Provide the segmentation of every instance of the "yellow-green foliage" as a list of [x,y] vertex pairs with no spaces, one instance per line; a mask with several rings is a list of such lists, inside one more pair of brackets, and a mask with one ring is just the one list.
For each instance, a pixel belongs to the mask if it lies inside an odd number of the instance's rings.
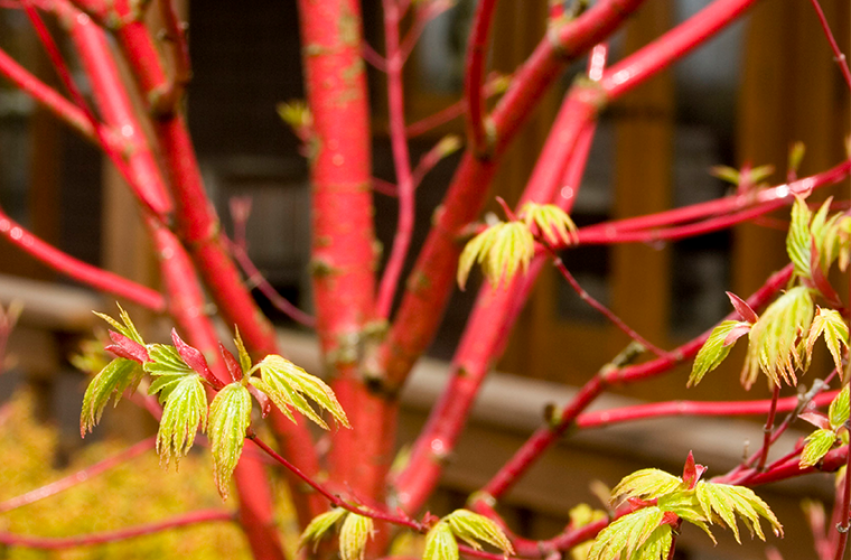
[[[181,461],[179,474],[160,469],[158,455],[152,450],[67,491],[32,504],[0,515],[0,530],[33,536],[64,537],[119,529],[163,520],[196,510],[223,507],[210,474],[209,453],[191,454]],[[38,424],[32,417],[32,398],[20,393],[9,403],[10,414],[0,421],[0,482],[0,502],[44,485],[119,452],[127,444],[116,442],[95,443],[84,448],[66,469],[53,469],[57,439],[54,429]],[[210,558],[249,559],[250,555],[241,531],[235,524],[218,522],[191,526],[118,543],[56,551],[38,551],[19,548],[0,548],[1,557],[12,560],[35,559],[88,559],[101,558],[144,559],[190,558],[194,560]]]

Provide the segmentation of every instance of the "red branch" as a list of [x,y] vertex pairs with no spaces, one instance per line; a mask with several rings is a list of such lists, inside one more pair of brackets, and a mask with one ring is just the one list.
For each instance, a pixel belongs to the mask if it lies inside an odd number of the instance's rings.
[[[477,159],[469,149],[464,156],[450,186],[441,211],[435,217],[435,225],[429,235],[410,276],[404,298],[386,340],[379,350],[380,371],[384,372],[387,390],[393,393],[403,382],[418,357],[425,351],[435,333],[454,283],[456,264],[461,248],[457,241],[458,235],[479,213],[495,171],[494,162]],[[644,0],[601,0],[578,18],[560,30],[555,43],[548,38],[542,41],[527,61],[515,74],[510,86],[492,114],[497,143],[493,155],[495,161],[503,153],[548,88],[567,64],[604,39],[641,5]]]
[[[645,419],[673,416],[740,416],[765,414],[770,411],[772,399],[763,400],[716,402],[686,401],[671,401],[631,406],[620,408],[590,412],[579,415],[576,419],[575,426],[580,429],[598,428]],[[801,404],[798,395],[777,400],[777,412],[787,412],[795,410]],[[812,400],[816,406],[827,406],[839,392],[830,391],[817,396]]]
[[[70,126],[90,142],[97,142],[98,136],[93,128],[91,122],[81,108],[73,104],[55,90],[41,81],[22,67],[5,52],[0,49],[0,74],[6,78],[19,89],[27,94],[50,111],[58,118]],[[104,138],[108,133],[104,131]]]
[[396,174],[399,203],[399,213],[397,227],[390,256],[380,283],[376,305],[376,316],[384,319],[388,318],[410,244],[414,226],[415,212],[415,184],[412,172],[405,128],[403,77],[403,60],[399,42],[399,30],[401,15],[397,2],[393,0],[384,0],[384,24],[387,59],[388,97],[391,146]]
[[480,0],[476,6],[466,54],[465,82],[464,87],[467,110],[466,114],[467,134],[471,145],[470,149],[475,153],[484,155],[489,152],[491,148],[484,117],[485,112],[483,90],[484,73],[487,50],[490,32],[493,22],[497,0]]
[[[789,183],[751,193],[737,194],[702,203],[696,204],[648,215],[591,225],[580,229],[577,234],[580,244],[599,244],[645,242],[680,239],[725,228],[791,204],[795,194],[804,194],[816,189],[832,185],[848,177],[851,172],[851,162],[845,161],[826,171]],[[685,222],[695,222],[677,227],[664,227]],[[701,222],[695,220],[712,217]]]
[[165,311],[165,300],[159,292],[97,267],[90,265],[67,254],[38,238],[6,215],[0,207],[0,234],[13,244],[28,254],[51,268],[95,289],[121,297],[157,312]]
[[[332,386],[355,429],[336,431],[330,457],[331,474],[334,479],[350,485],[355,493],[380,501],[384,494],[385,476],[391,460],[394,437],[384,439],[386,416],[373,408],[385,405],[366,388],[360,365],[361,350],[367,342],[367,326],[374,318],[375,268],[376,262],[371,185],[371,138],[365,75],[363,71],[360,6],[358,1],[321,2],[298,0],[307,96],[313,119],[315,136],[320,146],[311,168],[313,221],[312,261],[318,332],[325,361],[333,378]],[[352,460],[353,456],[369,458],[365,460]]]
[[200,523],[219,522],[230,522],[234,520],[234,512],[218,510],[203,510],[186,514],[164,521],[142,525],[136,527],[106,532],[62,538],[42,537],[23,535],[0,531],[0,542],[6,545],[45,550],[59,550],[84,546],[90,546],[125,540]]

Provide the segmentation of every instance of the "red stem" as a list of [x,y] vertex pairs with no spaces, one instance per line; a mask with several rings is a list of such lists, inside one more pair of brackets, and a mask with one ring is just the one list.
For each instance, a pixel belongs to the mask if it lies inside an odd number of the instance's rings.
[[845,54],[841,50],[831,30],[824,13],[818,0],[810,0],[812,6],[818,18],[824,34],[828,41],[831,49],[834,55],[834,59],[839,68],[847,87],[851,90],[851,70],[849,68]]
[[[666,370],[679,363],[696,355],[711,333],[711,328],[698,337],[669,353],[669,357],[661,358],[644,363],[625,367],[609,372],[606,376],[607,381],[611,383],[628,383],[655,376],[660,372]],[[756,309],[766,304],[777,292],[785,287],[793,272],[793,266],[789,264],[779,271],[770,276],[760,289],[755,292],[747,301],[750,307]],[[739,316],[734,312],[727,315],[723,320],[736,320]]]
[[397,182],[397,190],[399,201],[399,213],[397,227],[390,256],[380,283],[376,305],[376,316],[385,319],[389,316],[413,233],[415,213],[414,180],[412,173],[405,128],[403,77],[402,75],[403,65],[399,44],[399,28],[401,15],[396,0],[383,0],[385,40],[387,59],[388,93],[390,132],[390,137]]
[[[408,138],[416,137],[466,114],[466,102],[462,99],[437,112],[407,126],[405,130]],[[508,79],[504,76],[498,75],[486,83],[484,87],[484,96],[489,97],[500,94],[504,91],[504,82]]]
[[[139,148],[129,155],[128,167],[133,173],[132,179],[145,188],[157,188],[156,181],[160,181],[159,170],[144,140],[142,128],[132,107],[103,33],[90,19],[64,4],[57,2],[56,6],[71,23],[70,34],[94,90],[97,103],[108,124],[133,135],[139,135]],[[217,335],[211,321],[205,315],[206,300],[189,256],[174,234],[149,213],[144,218],[160,262],[162,279],[168,298],[169,311],[180,330],[186,334],[190,343],[204,353],[217,379],[227,382],[229,378],[226,368],[219,357]],[[273,530],[272,511],[267,480],[261,464],[249,457],[244,457],[237,467],[234,476],[240,498],[240,520],[255,557],[276,560],[283,558],[279,537]]]
[[63,478],[35,489],[24,494],[11,498],[0,503],[0,514],[16,509],[62,492],[88,480],[153,448],[157,437],[150,437],[135,444],[112,456]]
[[[227,253],[219,233],[220,227],[204,188],[193,145],[181,113],[159,114],[153,124],[164,166],[174,193],[176,205],[177,230],[190,252],[197,270],[203,277],[226,325],[237,327],[250,351],[256,355],[278,354],[277,343],[273,327],[259,310],[250,294],[242,282],[238,271]],[[143,95],[149,99],[169,86],[159,54],[144,23],[134,18],[131,3],[127,0],[115,0],[112,6],[116,16],[124,23],[113,32]],[[289,455],[307,472],[318,472],[319,466],[312,439],[303,422],[294,425],[278,411],[274,410],[271,419],[277,437]],[[293,495],[301,521],[310,520],[319,510],[320,504],[293,487]],[[251,544],[260,546],[263,535]]]
[[169,520],[142,525],[135,527],[113,531],[61,538],[29,536],[0,531],[0,543],[5,545],[45,550],[60,550],[76,547],[97,545],[112,542],[121,541],[174,529],[195,524],[213,522],[234,522],[234,513],[229,511],[215,510],[202,510],[175,517]]
[[485,126],[485,111],[483,91],[484,74],[486,57],[490,32],[493,23],[497,0],[479,0],[475,10],[466,53],[464,89],[467,109],[466,114],[467,133],[471,148],[475,153],[484,155],[489,153],[491,146]]
[[0,234],[23,251],[51,268],[95,289],[121,297],[156,312],[165,311],[165,300],[159,292],[97,267],[90,265],[67,254],[38,238],[6,215],[0,207]]
[[387,72],[387,60],[373,49],[365,40],[363,43],[362,55],[364,60],[381,72]]
[[[277,344],[273,327],[259,310],[242,281],[235,265],[229,257],[219,234],[220,225],[205,191],[195,152],[183,115],[179,113],[156,114],[153,123],[163,162],[176,202],[177,231],[186,245],[216,304],[226,325],[238,327],[249,349],[256,355],[277,354]],[[112,7],[116,15],[123,23],[113,32],[142,93],[151,103],[159,92],[168,88],[168,80],[158,51],[144,22],[135,18],[130,0],[115,0]],[[288,437],[298,445],[292,452],[308,461],[313,454],[309,434],[294,427]]]
[[765,466],[772,441],[772,435],[779,396],[780,389],[779,385],[775,385],[773,391],[770,407],[764,428],[764,439],[756,469],[762,471]]

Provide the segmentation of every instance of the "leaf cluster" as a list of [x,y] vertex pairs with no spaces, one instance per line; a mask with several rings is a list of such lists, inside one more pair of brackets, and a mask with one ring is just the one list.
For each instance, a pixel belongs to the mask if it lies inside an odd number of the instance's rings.
[[477,235],[467,243],[460,257],[457,278],[459,286],[464,290],[470,271],[475,263],[480,264],[487,279],[495,287],[509,283],[520,269],[525,274],[535,252],[535,244],[536,236],[553,246],[574,244],[578,242],[576,235],[577,229],[574,223],[566,213],[555,205],[526,202],[518,217],[508,222],[500,222],[489,227]]
[[317,516],[308,524],[301,536],[300,548],[312,543],[314,552],[318,544],[329,531],[336,526],[341,525],[339,532],[339,552],[342,560],[363,560],[367,543],[374,533],[374,521],[369,517],[350,512],[343,508],[338,507]]
[[827,417],[820,414],[808,413],[801,414],[800,417],[814,424],[818,429],[808,435],[804,442],[804,446],[799,463],[801,469],[814,466],[838,443],[842,441],[843,437],[847,438],[847,424],[849,417],[849,389],[847,384],[831,402]]
[[612,502],[616,504],[627,500],[640,508],[613,522],[598,535],[588,555],[588,560],[666,560],[672,543],[672,528],[684,521],[699,527],[715,541],[709,526],[715,524],[731,529],[737,542],[741,542],[737,523],[739,519],[752,534],[765,541],[765,536],[760,523],[760,518],[767,520],[776,535],[782,535],[782,527],[767,504],[746,487],[714,483],[698,480],[705,468],[695,465],[690,455],[682,478],[657,469],[643,469],[625,477],[612,491]]
[[751,387],[760,372],[764,373],[771,384],[778,385],[783,381],[793,386],[797,382],[796,371],[805,372],[809,366],[815,341],[822,335],[837,368],[842,376],[842,345],[848,350],[849,338],[848,325],[835,309],[815,307],[815,297],[821,295],[833,308],[842,303],[825,277],[833,264],[838,261],[840,269],[845,270],[851,257],[851,218],[839,212],[829,217],[830,198],[813,214],[803,197],[796,197],[791,214],[791,223],[786,241],[787,252],[795,270],[795,276],[799,284],[790,288],[770,305],[760,318],[743,300],[728,292],[734,306],[745,321],[725,321],[716,326],[696,357],[688,385],[698,384],[706,374],[719,366],[727,356],[738,338],[747,333],[749,341],[747,355],[741,377],[742,384],[747,388]]
[[[136,389],[145,373],[153,378],[147,393],[157,396],[163,407],[157,438],[157,448],[162,463],[167,466],[173,457],[176,463],[192,449],[198,430],[207,431],[211,441],[215,477],[221,496],[226,497],[228,484],[241,455],[246,434],[250,425],[253,405],[252,394],[265,406],[270,400],[289,418],[295,422],[293,409],[327,430],[328,425],[311,405],[311,400],[322,410],[329,412],[339,424],[350,428],[346,415],[329,386],[281,356],[269,355],[254,366],[237,332],[235,343],[240,358],[236,358],[221,346],[222,359],[232,379],[231,383],[225,384],[214,375],[201,351],[184,342],[175,331],[171,332],[174,345],[146,344],[126,312],[120,308],[120,321],[98,314],[116,330],[109,333],[113,343],[105,349],[117,356],[92,379],[85,394],[81,416],[81,430],[84,434],[100,421],[105,406],[114,395],[116,403],[127,389]],[[208,408],[207,391],[217,391]]]
[[482,549],[481,543],[489,544],[501,550],[506,556],[514,553],[513,547],[503,531],[495,522],[488,518],[465,509],[459,509],[444,517],[431,528],[426,536],[423,560],[458,560],[459,556],[457,539],[461,540],[477,551]]

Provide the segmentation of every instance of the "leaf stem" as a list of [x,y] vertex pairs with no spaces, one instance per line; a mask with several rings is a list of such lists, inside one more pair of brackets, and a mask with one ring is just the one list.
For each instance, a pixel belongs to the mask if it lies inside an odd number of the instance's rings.
[[424,532],[428,531],[428,526],[405,515],[393,515],[389,513],[361,506],[353,505],[332,492],[309,476],[274,450],[254,433],[250,428],[245,438],[251,441],[272,458],[283,466],[325,498],[334,506],[343,508],[350,512],[380,521],[384,521],[409,528],[419,532]]
[[668,353],[661,349],[647,340],[636,331],[627,325],[622,319],[584,290],[574,277],[565,266],[562,259],[544,239],[539,238],[552,260],[554,266],[580,298],[600,313],[625,334],[659,357],[666,357]]

